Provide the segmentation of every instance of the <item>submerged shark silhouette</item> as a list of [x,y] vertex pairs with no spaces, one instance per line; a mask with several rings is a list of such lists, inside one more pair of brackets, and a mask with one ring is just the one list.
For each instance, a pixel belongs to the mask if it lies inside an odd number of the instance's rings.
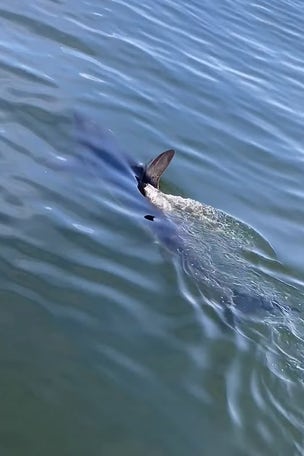
[[177,254],[182,258],[184,269],[201,283],[215,291],[220,302],[251,313],[261,309],[270,310],[288,310],[292,293],[280,285],[274,285],[273,279],[257,270],[252,260],[260,250],[273,253],[269,244],[252,228],[222,211],[190,199],[163,193],[159,188],[160,179],[176,153],[171,149],[163,152],[146,165],[134,162],[116,143],[111,133],[98,127],[95,123],[76,114],[77,137],[81,145],[89,151],[89,156],[97,161],[92,162],[109,182],[118,187],[129,200],[130,205],[151,224],[158,239],[172,252]]

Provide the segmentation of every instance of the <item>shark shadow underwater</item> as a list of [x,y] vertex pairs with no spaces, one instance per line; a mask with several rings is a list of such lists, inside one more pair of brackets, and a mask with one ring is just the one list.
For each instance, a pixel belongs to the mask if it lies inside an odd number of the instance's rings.
[[208,295],[212,295],[221,304],[248,314],[264,311],[287,311],[291,309],[297,310],[299,299],[294,300],[296,288],[261,271],[256,265],[261,259],[273,256],[274,252],[268,243],[251,227],[220,210],[190,199],[163,193],[159,188],[160,178],[174,157],[175,152],[171,149],[160,154],[147,165],[133,161],[119,146],[110,132],[98,127],[96,123],[77,114],[75,117],[77,138],[81,146],[80,156],[84,163],[91,165],[97,175],[102,177],[109,185],[117,186],[130,210],[147,223],[157,239],[171,252],[179,256],[182,262],[185,272],[194,278]]

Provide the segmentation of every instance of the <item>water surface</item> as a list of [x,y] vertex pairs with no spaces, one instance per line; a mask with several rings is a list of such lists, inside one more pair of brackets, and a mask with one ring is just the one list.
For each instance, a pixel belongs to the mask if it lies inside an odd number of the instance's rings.
[[254,320],[242,318],[234,328],[227,325],[216,302],[208,302],[196,281],[158,244],[124,203],[123,195],[96,175],[68,166],[79,151],[72,133],[71,114],[76,108],[112,130],[124,148],[134,157],[143,162],[171,146],[177,154],[164,179],[163,190],[208,203],[248,223],[269,242],[275,252],[266,266],[274,278],[291,284],[302,294],[304,246],[303,143],[303,6],[301,1],[261,2],[191,0],[180,4],[170,1],[66,1],[36,0],[27,4],[14,0],[0,7],[0,45],[1,181],[0,237],[1,409],[0,449],[3,455],[187,455],[217,454],[238,455],[303,455],[303,351],[303,314],[270,315]]

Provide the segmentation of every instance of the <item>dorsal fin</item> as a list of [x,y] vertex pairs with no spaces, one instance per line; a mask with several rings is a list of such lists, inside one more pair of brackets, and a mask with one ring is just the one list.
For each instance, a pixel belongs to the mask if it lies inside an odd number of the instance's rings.
[[176,152],[171,149],[164,152],[159,155],[148,164],[145,171],[145,175],[146,181],[156,188],[159,188],[159,181],[161,176],[164,172],[170,163],[175,153]]

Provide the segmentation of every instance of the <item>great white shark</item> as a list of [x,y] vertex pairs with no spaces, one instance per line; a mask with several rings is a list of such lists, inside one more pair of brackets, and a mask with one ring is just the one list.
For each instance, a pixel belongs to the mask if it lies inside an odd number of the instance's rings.
[[284,311],[290,308],[295,288],[280,281],[264,273],[255,266],[260,257],[274,256],[274,252],[269,243],[250,226],[218,209],[191,199],[165,193],[160,190],[160,179],[175,155],[174,149],[165,150],[147,164],[136,162],[117,144],[111,132],[99,127],[94,121],[75,114],[77,136],[81,147],[81,159],[99,174],[102,173],[102,178],[119,189],[129,207],[151,227],[157,238],[168,249],[182,259],[184,269],[214,295],[218,301],[224,304],[250,313],[262,309],[271,311],[276,310]]

